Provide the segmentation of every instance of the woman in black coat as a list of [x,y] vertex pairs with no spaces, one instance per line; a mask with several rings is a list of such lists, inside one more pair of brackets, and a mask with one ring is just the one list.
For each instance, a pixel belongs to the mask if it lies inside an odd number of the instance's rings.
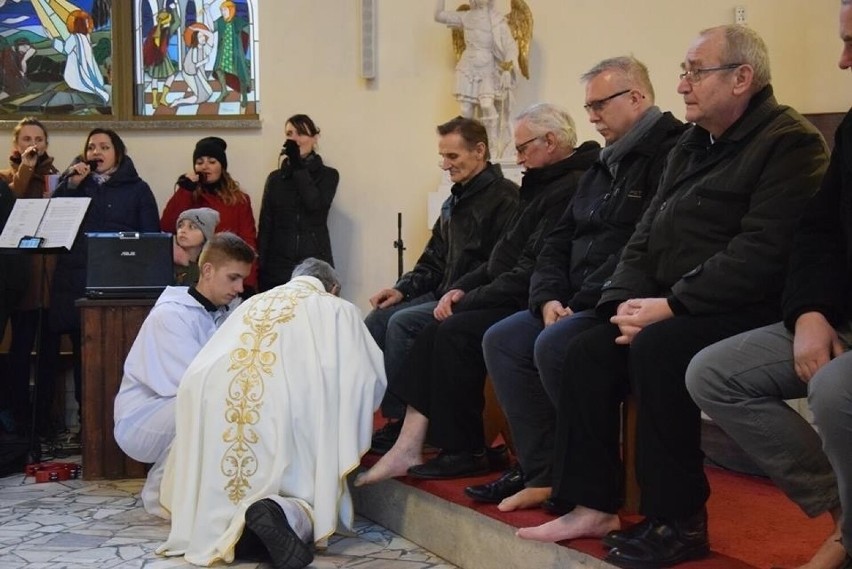
[[[55,191],[54,197],[89,197],[91,201],[69,254],[59,255],[51,287],[51,308],[49,312],[49,331],[40,364],[55,369],[60,336],[67,333],[71,338],[74,355],[75,394],[79,404],[81,383],[80,322],[79,310],[74,302],[85,294],[87,259],[86,232],[159,232],[159,210],[154,196],[148,184],[140,178],[121,138],[111,129],[94,128],[88,135],[82,153],[62,175]],[[46,423],[53,386],[39,385],[38,398],[39,416],[37,425],[41,431],[50,431],[50,425]]]
[[339,175],[336,169],[324,165],[321,157],[315,151],[320,131],[309,116],[297,113],[285,122],[286,141],[282,152],[287,157],[281,167],[269,174],[265,184],[260,214],[258,236],[258,250],[260,267],[259,280],[260,291],[264,291],[289,281],[293,268],[305,258],[314,257],[334,265],[327,223],[328,214],[337,189]]

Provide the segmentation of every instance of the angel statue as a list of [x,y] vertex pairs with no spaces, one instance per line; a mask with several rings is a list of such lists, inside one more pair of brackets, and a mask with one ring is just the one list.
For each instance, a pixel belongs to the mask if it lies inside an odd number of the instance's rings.
[[512,93],[516,83],[516,61],[524,77],[529,79],[528,58],[533,22],[532,14],[524,0],[511,0],[511,12],[505,16],[494,8],[494,0],[470,0],[470,5],[464,4],[456,11],[445,10],[445,0],[437,0],[434,17],[436,21],[452,28],[454,49],[457,58],[455,96],[461,107],[461,115],[467,118],[477,118],[485,125],[489,135],[490,147],[496,158],[501,158],[510,146],[511,134],[510,120],[512,103]]

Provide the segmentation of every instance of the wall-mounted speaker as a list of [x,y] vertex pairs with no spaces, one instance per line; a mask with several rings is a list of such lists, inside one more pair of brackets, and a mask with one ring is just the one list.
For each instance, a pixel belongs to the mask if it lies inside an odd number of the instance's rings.
[[377,72],[377,59],[376,0],[360,0],[361,32],[360,36],[361,44],[361,76],[366,79],[375,79]]

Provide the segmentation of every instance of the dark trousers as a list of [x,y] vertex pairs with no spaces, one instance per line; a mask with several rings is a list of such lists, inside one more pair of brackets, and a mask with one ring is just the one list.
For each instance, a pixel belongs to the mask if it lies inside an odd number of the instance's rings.
[[556,424],[556,411],[563,374],[566,347],[570,338],[600,322],[592,310],[582,311],[545,327],[541,317],[534,315],[527,309],[502,320],[489,328],[483,338],[483,351],[487,368],[501,406],[509,423],[515,445],[515,451],[528,487],[550,487],[552,483],[552,462]]
[[441,322],[433,321],[420,332],[411,350],[402,375],[394,391],[395,395],[429,418],[428,442],[446,451],[478,451],[485,447],[482,413],[484,406],[483,388],[486,371],[482,350],[482,338],[489,326],[516,311],[510,308],[498,308],[460,312]]
[[[30,420],[29,387],[31,372],[31,356],[36,340],[38,332],[39,314],[38,310],[20,310],[12,312],[10,317],[11,327],[11,340],[9,350],[9,359],[10,381],[7,385],[10,408],[17,423],[22,426],[29,424]],[[46,317],[42,325],[43,339],[46,328]]]
[[641,491],[641,507],[643,515],[676,518],[690,516],[703,507],[709,495],[709,488],[703,469],[700,432],[700,413],[685,388],[684,375],[691,358],[704,347],[740,332],[763,325],[778,316],[772,311],[743,310],[737,313],[697,316],[678,316],[648,326],[637,335],[630,346],[617,345],[614,341],[620,334],[617,327],[605,321],[574,338],[568,347],[565,369],[566,376],[560,393],[554,461],[554,495],[561,501],[583,505],[601,511],[615,513],[621,505],[623,481],[620,455],[620,404],[630,389],[637,397],[639,408],[637,432],[637,476]]
[[[42,340],[42,352],[39,356],[39,371],[35,393],[36,419],[36,427],[41,435],[52,435],[57,428],[64,428],[64,413],[58,417],[52,416],[53,398],[56,389],[55,385],[59,370],[62,333],[48,330]],[[78,418],[81,414],[82,402],[81,384],[82,380],[81,329],[67,331],[72,347],[73,374],[75,398],[80,408],[78,412]]]

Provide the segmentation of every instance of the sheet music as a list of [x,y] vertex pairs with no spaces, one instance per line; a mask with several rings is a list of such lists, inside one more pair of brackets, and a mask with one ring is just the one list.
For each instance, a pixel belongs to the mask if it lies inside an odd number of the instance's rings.
[[80,225],[88,208],[91,198],[81,198],[55,198],[48,200],[37,200],[41,201],[49,201],[50,205],[47,209],[35,235],[46,239],[42,247],[64,247],[71,250]]
[[41,248],[63,247],[70,250],[74,242],[78,230],[88,208],[91,198],[17,199],[0,237],[0,248],[17,248],[22,236],[33,236],[45,238]]

